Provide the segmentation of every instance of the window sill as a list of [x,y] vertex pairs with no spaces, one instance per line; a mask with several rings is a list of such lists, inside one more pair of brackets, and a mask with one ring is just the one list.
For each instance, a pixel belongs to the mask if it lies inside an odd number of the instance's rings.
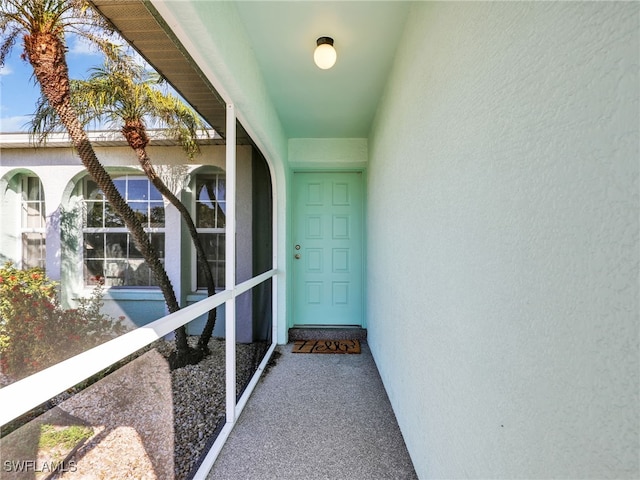
[[[203,290],[194,291],[187,295],[187,303],[194,303],[199,301],[202,300],[207,297],[207,291],[203,289]],[[216,294],[217,294],[222,292],[226,290],[223,288],[217,288],[216,290]]]
[[147,288],[131,287],[133,288],[111,288],[105,289],[103,297],[104,300],[121,300],[140,301],[157,300],[164,301],[164,297],[160,289],[151,287]]

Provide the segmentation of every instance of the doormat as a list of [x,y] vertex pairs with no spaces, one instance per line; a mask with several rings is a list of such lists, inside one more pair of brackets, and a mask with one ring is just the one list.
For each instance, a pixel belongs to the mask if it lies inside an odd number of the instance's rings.
[[334,354],[361,354],[360,340],[301,340],[295,341],[292,352],[295,353],[311,353]]

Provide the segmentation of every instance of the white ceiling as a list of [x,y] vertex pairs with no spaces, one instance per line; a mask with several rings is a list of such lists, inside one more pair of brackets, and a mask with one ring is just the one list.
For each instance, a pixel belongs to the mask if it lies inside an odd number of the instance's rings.
[[[409,8],[409,1],[341,1],[337,2],[317,1],[241,1],[236,4],[258,62],[268,91],[277,111],[286,135],[290,138],[310,138],[315,137],[344,138],[367,137],[393,61]],[[332,36],[338,56],[335,66],[329,70],[320,70],[312,61],[317,37]]]

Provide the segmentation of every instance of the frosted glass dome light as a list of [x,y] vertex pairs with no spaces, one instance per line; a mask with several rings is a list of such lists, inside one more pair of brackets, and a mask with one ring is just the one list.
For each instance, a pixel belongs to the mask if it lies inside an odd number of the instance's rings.
[[329,69],[336,63],[337,55],[335,48],[333,46],[333,39],[329,37],[321,37],[317,39],[317,46],[314,52],[314,61],[318,67],[324,70]]

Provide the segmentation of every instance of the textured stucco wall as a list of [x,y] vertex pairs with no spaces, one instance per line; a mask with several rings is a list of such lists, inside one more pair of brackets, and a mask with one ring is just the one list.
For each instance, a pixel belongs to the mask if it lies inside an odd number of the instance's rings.
[[420,478],[640,478],[638,433],[639,345],[638,321],[639,171],[639,3],[449,3],[417,3],[413,9],[370,140],[368,226],[368,338]]

